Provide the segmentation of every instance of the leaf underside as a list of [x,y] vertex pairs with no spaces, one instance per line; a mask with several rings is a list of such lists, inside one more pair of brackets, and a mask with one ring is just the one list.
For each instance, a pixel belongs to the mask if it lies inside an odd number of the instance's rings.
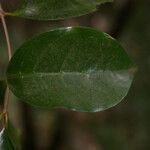
[[7,72],[7,79],[10,88],[14,94],[24,101],[34,106],[51,108],[56,107],[63,107],[80,111],[92,111],[90,112],[100,111],[112,107],[121,101],[126,95],[130,87],[133,77],[133,73],[128,70],[132,67],[132,63],[124,50],[119,43],[108,35],[91,28],[81,27],[69,27],[67,28],[62,28],[47,32],[35,37],[21,46],[14,55],[11,60]]
[[43,0],[21,0],[19,5],[15,12],[11,13],[8,13],[8,15],[10,15],[28,18],[30,19],[43,20],[56,20],[69,18],[73,17],[80,16],[90,13],[96,10],[96,6],[99,4],[101,4],[106,2],[110,2],[113,0]]

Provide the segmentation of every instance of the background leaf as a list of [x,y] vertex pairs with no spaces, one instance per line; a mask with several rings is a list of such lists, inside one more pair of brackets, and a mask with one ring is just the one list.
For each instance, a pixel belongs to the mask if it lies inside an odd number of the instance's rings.
[[7,13],[10,15],[23,17],[32,19],[45,20],[55,20],[69,18],[82,15],[87,14],[96,10],[96,6],[99,4],[106,2],[110,2],[113,0],[60,0],[37,0],[21,0],[18,9],[13,13]]
[[12,124],[9,122],[6,126],[6,127],[1,130],[0,133],[0,150],[20,150],[19,135],[19,134],[18,130],[14,128]]
[[32,105],[46,107],[63,107],[83,111],[100,111],[112,107],[122,100],[126,95],[130,87],[133,77],[133,73],[129,70],[132,64],[123,48],[112,38],[106,34],[90,28],[76,27],[70,27],[66,28],[63,28],[44,33],[32,39],[21,46],[17,51],[10,62],[7,72],[7,77],[10,89],[12,90],[15,95]]
[[5,93],[6,87],[6,83],[4,81],[0,80],[0,105],[4,104],[3,103],[3,101]]

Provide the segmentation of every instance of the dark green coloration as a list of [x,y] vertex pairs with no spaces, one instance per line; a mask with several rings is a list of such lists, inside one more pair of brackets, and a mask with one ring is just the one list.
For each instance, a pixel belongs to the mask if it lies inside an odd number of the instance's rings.
[[0,135],[0,150],[20,150],[20,146],[19,141],[20,143],[19,139],[19,135],[18,130],[14,128],[10,122],[6,125],[6,127],[1,130]]
[[35,106],[48,107],[63,107],[81,111],[100,111],[112,107],[121,101],[126,95],[130,87],[133,77],[133,73],[129,71],[132,63],[124,50],[116,40],[106,34],[90,28],[76,27],[70,27],[68,28],[63,28],[44,33],[35,37],[21,46],[16,52],[9,64],[7,72],[7,78],[9,86],[13,93],[21,99],[28,103]]
[[5,93],[6,87],[6,83],[2,80],[0,80],[0,105],[4,104],[3,103]]
[[20,3],[20,4],[15,12],[7,14],[9,15],[18,16],[32,19],[41,20],[56,20],[74,17],[84,15],[92,12],[96,10],[96,6],[99,4],[107,2],[111,2],[113,0],[21,0]]

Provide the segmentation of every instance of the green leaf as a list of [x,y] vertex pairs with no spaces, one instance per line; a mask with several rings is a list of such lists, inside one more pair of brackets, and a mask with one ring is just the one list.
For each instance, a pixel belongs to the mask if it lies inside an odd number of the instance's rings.
[[19,138],[19,134],[18,130],[14,128],[10,122],[6,125],[6,127],[1,130],[0,133],[0,150],[20,150],[20,145],[19,141],[20,143]]
[[92,12],[96,10],[96,6],[99,4],[107,2],[111,2],[113,0],[43,0],[21,0],[20,3],[20,4],[15,12],[6,14],[16,16],[23,17],[32,19],[43,20],[56,20],[74,17],[84,15]]
[[112,107],[121,101],[126,95],[130,87],[133,77],[133,73],[129,70],[132,65],[132,63],[124,50],[117,41],[106,34],[90,28],[78,27],[70,27],[66,28],[62,28],[47,32],[35,37],[21,46],[14,55],[11,60],[7,72],[7,78],[9,86],[13,93],[21,99],[30,104],[35,106],[48,107],[64,107],[81,111],[100,111]]
[[0,80],[0,107],[3,103],[4,98],[6,87],[6,83],[2,80]]

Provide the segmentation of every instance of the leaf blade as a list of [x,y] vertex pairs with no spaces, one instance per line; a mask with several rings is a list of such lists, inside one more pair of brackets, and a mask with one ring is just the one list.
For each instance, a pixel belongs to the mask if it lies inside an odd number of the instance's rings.
[[112,2],[112,0],[63,0],[63,2],[60,2],[60,0],[45,0],[44,2],[41,0],[22,0],[16,11],[11,13],[5,13],[8,15],[23,17],[31,19],[42,20],[57,20],[70,18],[78,16],[81,16],[92,12],[96,10],[96,6],[99,4],[101,4],[107,2]]
[[112,38],[106,34],[90,28],[76,27],[70,28],[63,28],[44,33],[34,38],[26,43],[19,49],[10,62],[7,73],[7,79],[10,87],[14,94],[28,103],[36,106],[51,107],[64,107],[81,111],[100,111],[112,107],[121,101],[126,95],[132,82],[133,77],[133,73],[128,70],[132,67],[132,63],[123,48]]
[[0,133],[0,149],[3,150],[20,150],[20,145],[18,130],[14,128],[12,124],[9,122],[5,125],[7,126],[1,130]]

